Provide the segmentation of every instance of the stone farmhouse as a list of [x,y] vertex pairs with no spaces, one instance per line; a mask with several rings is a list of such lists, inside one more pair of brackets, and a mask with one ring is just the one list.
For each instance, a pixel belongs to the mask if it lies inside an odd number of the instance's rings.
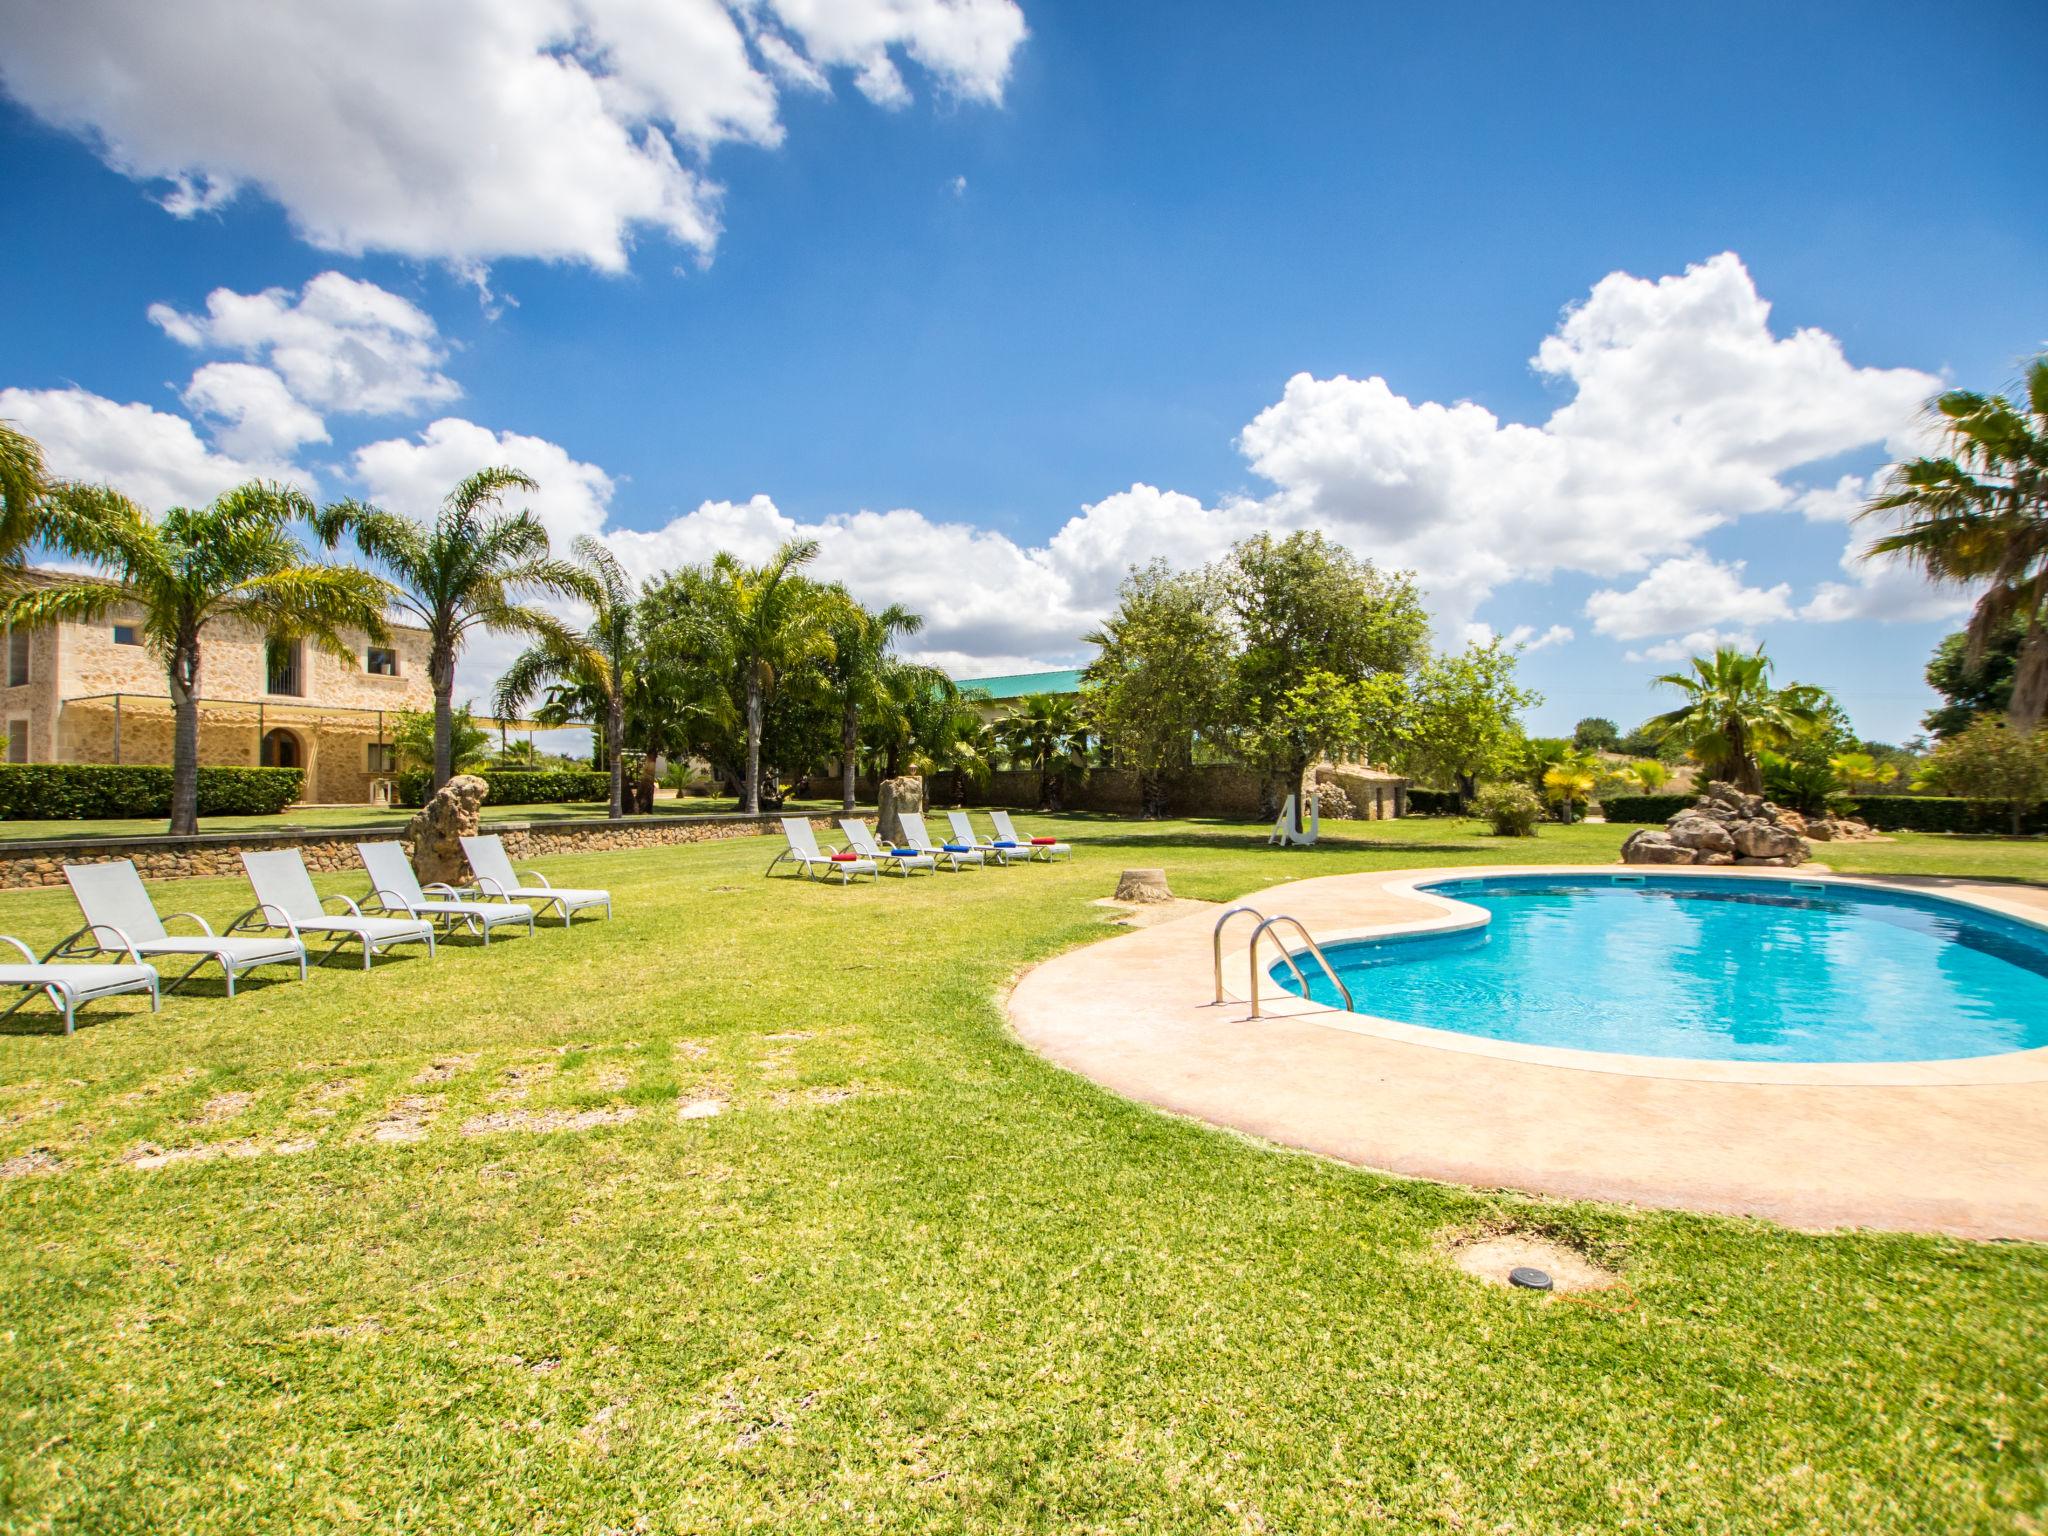
[[[203,765],[295,767],[305,770],[305,803],[377,804],[391,799],[396,773],[391,734],[397,712],[431,709],[427,633],[393,623],[387,644],[372,644],[362,634],[349,637],[353,661],[345,662],[304,641],[276,642],[256,625],[220,618],[203,632],[199,753]],[[6,761],[16,763],[170,764],[174,720],[163,663],[144,642],[134,610],[118,610],[103,622],[5,630],[0,669],[0,727],[7,734]]]

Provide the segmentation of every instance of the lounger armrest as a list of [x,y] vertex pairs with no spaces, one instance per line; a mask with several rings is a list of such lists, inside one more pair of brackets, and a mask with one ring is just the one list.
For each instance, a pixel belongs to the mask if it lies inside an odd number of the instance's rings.
[[323,912],[329,902],[340,901],[345,905],[350,915],[359,917],[363,915],[359,906],[354,900],[343,894],[337,893],[323,899],[321,904]]
[[510,898],[504,886],[490,876],[479,876],[477,885],[473,888],[477,893],[487,896],[494,896],[501,900],[509,900]]
[[261,914],[266,927],[282,927],[295,941],[301,938],[295,922],[284,909],[273,904],[260,902],[236,922],[238,927],[249,916]]
[[432,895],[438,895],[451,899],[460,899],[466,893],[445,882],[434,882],[423,887],[423,894]]
[[419,915],[411,902],[397,892],[377,887],[371,894],[371,899],[378,902],[382,911],[402,911],[409,917],[415,917]]
[[22,954],[25,960],[32,964],[40,963],[38,958],[28,946],[20,940],[11,936],[0,935],[0,943],[11,945]]
[[515,870],[515,874],[523,881],[533,881],[542,889],[552,889],[551,885],[544,875],[537,871],[529,870],[520,872]]
[[89,922],[57,945],[44,958],[45,962],[67,951],[74,940],[86,934],[92,935],[97,949],[103,951],[108,947],[101,938],[101,934],[111,934],[119,943],[114,947],[126,952],[130,959],[136,963],[141,963],[133,940],[123,929],[111,924]]
[[185,911],[170,914],[163,919],[166,928],[173,922],[180,918],[188,918],[197,924],[204,936],[211,937],[215,936],[214,932],[206,920],[197,913]]

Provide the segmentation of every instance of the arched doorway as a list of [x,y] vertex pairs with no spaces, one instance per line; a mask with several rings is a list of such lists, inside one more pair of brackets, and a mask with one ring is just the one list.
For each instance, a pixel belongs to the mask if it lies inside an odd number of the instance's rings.
[[267,767],[292,768],[303,768],[305,764],[303,746],[294,732],[283,728],[273,728],[261,737],[260,764]]

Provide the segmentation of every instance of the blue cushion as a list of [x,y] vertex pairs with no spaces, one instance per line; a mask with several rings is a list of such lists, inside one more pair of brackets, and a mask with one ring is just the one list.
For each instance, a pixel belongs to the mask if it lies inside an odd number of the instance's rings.
[[975,851],[971,845],[948,843],[943,845],[944,851],[955,854],[960,854]]

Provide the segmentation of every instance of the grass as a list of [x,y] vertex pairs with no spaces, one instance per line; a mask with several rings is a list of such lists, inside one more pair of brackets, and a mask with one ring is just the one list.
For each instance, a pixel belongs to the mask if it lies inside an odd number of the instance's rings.
[[[324,805],[293,809],[276,816],[213,816],[200,819],[201,833],[255,833],[346,828],[402,828],[415,812],[402,808]],[[0,820],[0,842],[163,835],[167,827],[164,817],[93,820]],[[608,801],[483,807],[484,821],[543,822],[606,817]],[[737,802],[724,798],[659,798],[653,803],[655,815],[732,814],[738,810]],[[839,801],[791,799],[784,808],[790,812],[837,813]]]
[[[1016,968],[1104,932],[1099,897],[1123,864],[1163,864],[1177,892],[1221,900],[1296,875],[1424,863],[1611,859],[1620,829],[1582,826],[1507,845],[1453,821],[1388,823],[1284,853],[1240,825],[1035,818],[1078,844],[1074,863],[847,889],[761,879],[766,839],[550,860],[558,881],[612,887],[618,920],[296,981],[177,995],[157,1017],[123,1002],[94,1005],[78,1035],[0,1036],[0,1159],[41,1149],[60,1169],[0,1181],[0,1529],[66,1532],[735,1531],[2031,1531],[2045,1516],[2048,1250],[1897,1235],[1804,1235],[1753,1222],[1527,1199],[1359,1172],[1135,1108],[1042,1063],[1006,1035],[995,994]],[[1563,1232],[1624,1269],[1633,1305],[1547,1304],[1463,1278],[1437,1255],[1441,1235],[1507,1219]],[[1856,849],[1857,867],[2048,874],[2048,844],[1912,837]],[[0,895],[0,930],[48,943],[72,924],[66,895]],[[632,1112],[577,1131],[463,1130],[484,1116]],[[163,903],[226,918],[246,899],[238,882],[185,881]],[[306,1150],[130,1167],[135,1151],[303,1144]],[[411,1143],[370,1139],[401,1119],[422,1128]]]

